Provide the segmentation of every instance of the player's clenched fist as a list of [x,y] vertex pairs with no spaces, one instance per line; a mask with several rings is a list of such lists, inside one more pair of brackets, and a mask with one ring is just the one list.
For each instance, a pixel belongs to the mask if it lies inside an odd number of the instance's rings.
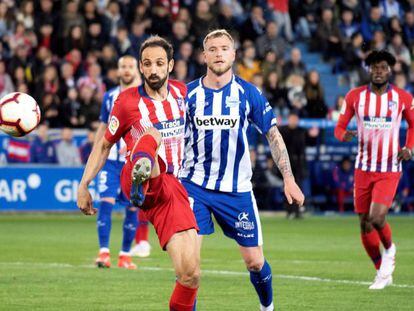
[[93,208],[92,197],[87,187],[87,186],[81,184],[78,189],[77,198],[77,205],[83,214],[88,215],[95,215],[97,211],[97,209]]

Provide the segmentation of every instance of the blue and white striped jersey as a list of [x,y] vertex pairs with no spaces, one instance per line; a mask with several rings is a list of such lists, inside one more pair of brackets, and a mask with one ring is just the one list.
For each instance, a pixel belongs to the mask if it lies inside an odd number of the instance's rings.
[[[100,121],[107,124],[114,104],[120,92],[120,86],[119,86],[109,90],[109,91],[105,92],[103,100],[101,107],[100,117]],[[123,139],[120,139],[111,149],[108,158],[110,160],[116,161],[125,162],[125,155],[119,155],[119,151],[126,146],[126,145]]]
[[253,85],[233,75],[232,81],[222,88],[218,90],[209,89],[202,84],[202,78],[187,84],[188,90],[186,101],[187,114],[186,119],[186,138],[183,164],[180,177],[208,189],[226,192],[246,192],[252,190],[251,180],[252,172],[249,147],[246,133],[249,123],[253,123],[262,134],[266,134],[272,126],[276,124],[276,118],[268,102],[261,92]]

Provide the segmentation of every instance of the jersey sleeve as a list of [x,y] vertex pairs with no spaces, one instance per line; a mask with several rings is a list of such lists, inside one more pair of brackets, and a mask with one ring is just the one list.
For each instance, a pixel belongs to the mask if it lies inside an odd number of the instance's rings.
[[112,143],[116,143],[128,130],[131,126],[128,111],[127,104],[128,98],[125,94],[121,93],[118,97],[115,102],[111,113],[109,119],[107,128],[105,132],[105,137],[108,141]]
[[409,94],[407,92],[407,94],[404,105],[404,109],[402,112],[405,119],[408,125],[406,140],[406,142],[405,146],[410,149],[414,149],[414,101],[413,97]]
[[350,91],[345,97],[344,102],[343,102],[340,114],[339,119],[335,128],[334,133],[335,137],[340,141],[343,141],[344,136],[346,132],[346,129],[350,121],[354,115],[355,114],[354,101],[355,103],[354,96],[354,92]]
[[108,119],[109,119],[110,112],[108,109],[108,104],[107,104],[110,99],[107,91],[104,95],[101,107],[99,120],[104,123],[108,123]]
[[267,133],[271,127],[277,124],[277,120],[269,103],[261,91],[256,88],[257,87],[252,87],[248,95],[248,100],[250,104],[251,110],[248,117],[250,121],[254,124],[261,134],[267,134]]

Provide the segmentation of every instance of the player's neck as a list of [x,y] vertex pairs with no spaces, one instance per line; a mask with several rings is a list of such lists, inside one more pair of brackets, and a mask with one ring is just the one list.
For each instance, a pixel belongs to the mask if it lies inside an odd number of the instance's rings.
[[145,83],[144,82],[144,87],[145,91],[150,98],[154,100],[161,101],[165,100],[167,97],[168,95],[167,80],[164,85],[160,88],[157,90],[155,90],[150,87]]
[[371,82],[370,85],[371,90],[376,94],[379,95],[383,94],[387,89],[389,85],[389,83],[387,82],[381,85],[375,84]]
[[208,88],[213,89],[219,89],[223,87],[227,84],[232,80],[233,72],[232,70],[229,70],[225,73],[219,76],[213,73],[212,71],[208,70],[206,75],[203,80],[203,84]]

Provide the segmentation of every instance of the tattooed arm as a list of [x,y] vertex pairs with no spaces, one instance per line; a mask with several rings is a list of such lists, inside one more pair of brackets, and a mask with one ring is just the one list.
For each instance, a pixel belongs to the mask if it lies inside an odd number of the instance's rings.
[[273,126],[266,135],[268,140],[273,160],[277,166],[281,173],[285,181],[288,178],[293,178],[289,157],[284,141],[277,127]]
[[283,177],[284,181],[284,192],[289,204],[291,204],[294,202],[301,206],[304,202],[304,196],[302,192],[296,183],[292,172],[289,157],[287,151],[286,146],[280,133],[277,127],[273,125],[270,129],[266,135],[268,140],[271,151],[272,156],[275,163],[279,169]]

